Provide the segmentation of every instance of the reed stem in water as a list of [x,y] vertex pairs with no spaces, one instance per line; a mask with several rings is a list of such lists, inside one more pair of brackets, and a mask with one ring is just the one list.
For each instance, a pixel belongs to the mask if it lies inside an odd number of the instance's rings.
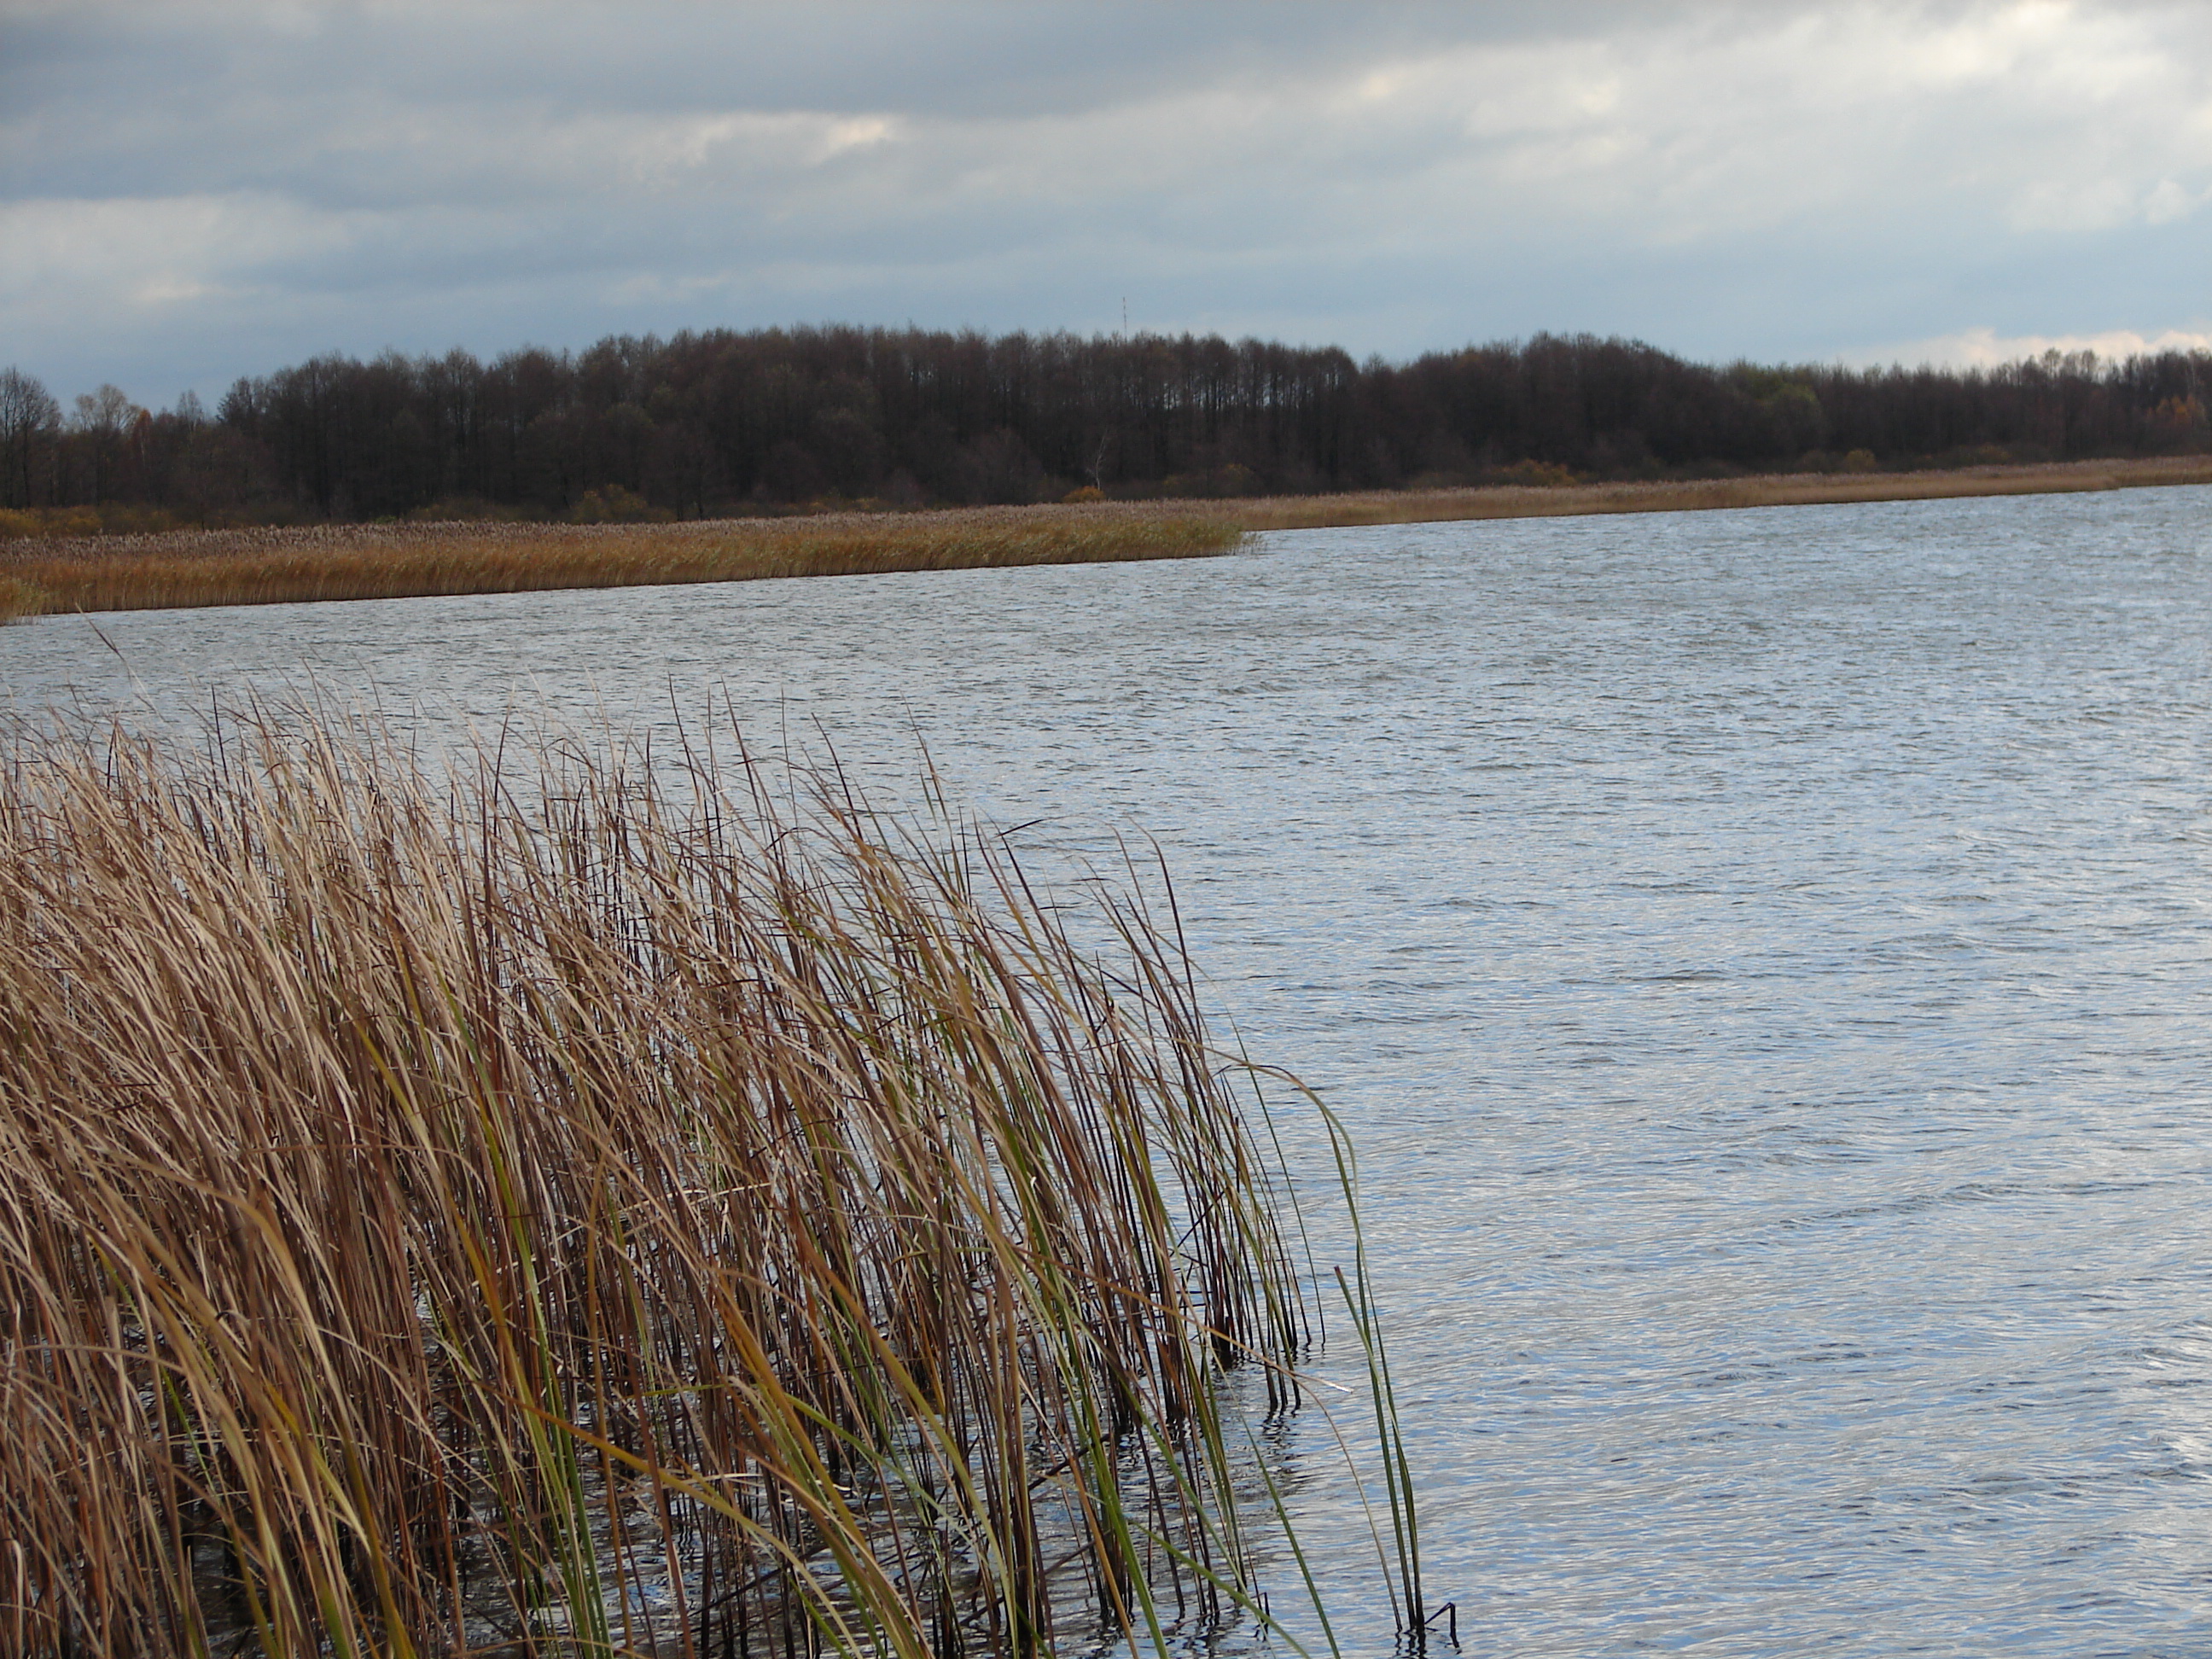
[[[1081,951],[998,840],[973,831],[900,832],[827,775],[787,793],[704,746],[669,781],[634,752],[554,741],[474,752],[455,781],[345,724],[265,714],[213,727],[204,749],[132,737],[15,733],[0,811],[0,1641],[23,1654],[1032,1655],[1115,1636],[1151,1650],[1263,1610],[1227,1392],[1246,1366],[1286,1406],[1315,1301],[1275,1227],[1276,1173],[1258,1153],[1167,928],[1134,901],[1113,905],[1114,961]],[[1413,1518],[1393,1474],[1393,1524]]]

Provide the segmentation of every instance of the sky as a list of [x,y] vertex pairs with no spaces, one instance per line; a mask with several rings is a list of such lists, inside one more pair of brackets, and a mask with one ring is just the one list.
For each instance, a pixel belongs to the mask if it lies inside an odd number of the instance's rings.
[[321,353],[580,347],[610,334],[827,322],[1016,330],[1214,331],[1344,347],[1393,359],[1543,331],[1623,335],[1705,361],[1993,362],[2044,349],[2212,344],[2212,5],[2020,0],[1918,4],[1671,3],[1669,0],[1324,4],[1293,0],[740,4],[724,1],[0,2],[0,354],[64,397],[107,381],[157,405]]

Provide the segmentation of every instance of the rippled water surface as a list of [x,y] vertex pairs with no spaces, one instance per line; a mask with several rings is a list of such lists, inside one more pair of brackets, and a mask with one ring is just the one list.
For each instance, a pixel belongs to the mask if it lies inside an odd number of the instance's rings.
[[[1425,1499],[1431,1593],[1457,1598],[1470,1654],[2193,1654],[2212,1650],[2212,1311],[2207,1296],[2212,1060],[2212,493],[2191,489],[2107,495],[1286,533],[1226,561],[125,616],[0,629],[0,685],[21,707],[66,702],[173,718],[244,687],[304,683],[437,722],[520,708],[660,726],[714,686],[766,744],[828,739],[879,793],[910,792],[919,733],[954,793],[1052,856],[1141,829],[1166,849],[1216,1007],[1333,1099],[1362,1147],[1372,1244]],[[1316,1459],[1300,1493],[1357,1652],[1389,1649],[1354,1553],[1345,1484]]]

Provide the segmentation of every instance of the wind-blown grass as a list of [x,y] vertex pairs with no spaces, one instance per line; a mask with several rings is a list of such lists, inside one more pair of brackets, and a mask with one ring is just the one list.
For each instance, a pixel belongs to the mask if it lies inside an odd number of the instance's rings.
[[1047,507],[903,514],[837,514],[806,519],[658,525],[376,525],[159,534],[21,543],[0,553],[0,616],[608,587],[804,576],[1206,556],[1234,550],[1244,533],[1219,517],[1157,511],[1137,514]]
[[217,727],[200,750],[139,738],[16,735],[0,816],[0,1645],[36,1654],[1028,1655],[1115,1632],[1147,1650],[1260,1608],[1224,1379],[1248,1364],[1273,1407],[1290,1404],[1310,1307],[1268,1206],[1273,1184],[1200,1017],[1184,961],[1134,897],[1107,902],[1120,956],[1110,969],[1079,951],[999,842],[975,832],[895,833],[828,776],[783,794],[701,752],[665,787],[638,757],[557,744],[476,752],[459,783],[435,779],[385,742],[264,719]]

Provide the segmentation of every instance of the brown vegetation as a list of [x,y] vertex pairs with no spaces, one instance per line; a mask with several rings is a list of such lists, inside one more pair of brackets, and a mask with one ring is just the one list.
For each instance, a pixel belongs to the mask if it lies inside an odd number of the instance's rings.
[[976,509],[921,514],[846,514],[795,519],[648,525],[434,524],[177,532],[144,536],[21,541],[0,547],[0,616],[690,583],[770,578],[1203,556],[1233,550],[1243,533],[1218,516],[1066,509]]
[[2081,492],[2212,483],[2212,457],[2191,456],[1888,472],[1853,471],[1753,476],[1658,483],[1563,481],[1542,485],[1387,490],[1217,503],[1222,515],[1249,531],[1418,522],[1678,511]]
[[0,1646],[84,1659],[186,1654],[1028,1656],[1116,1630],[1149,1652],[1261,1607],[1238,1496],[1273,1490],[1224,1415],[1224,1377],[1249,1361],[1271,1404],[1287,1404],[1309,1312],[1267,1205],[1271,1186],[1176,951],[1130,900],[1108,902],[1121,958],[1110,971],[1076,949],[995,839],[951,830],[902,841],[830,777],[793,818],[752,771],[697,754],[666,791],[640,765],[550,745],[477,753],[466,783],[437,783],[387,745],[258,722],[215,732],[206,750],[18,735],[0,819]]
[[1524,467],[1516,483],[1210,501],[1200,509],[1165,510],[1156,501],[1107,501],[1086,488],[1058,507],[828,514],[772,519],[649,524],[422,523],[24,538],[0,544],[0,617],[78,611],[615,586],[816,575],[1206,556],[1235,550],[1252,531],[2075,492],[2212,483],[2212,457],[2181,456],[1891,472],[1851,470],[1654,483],[1580,482],[1560,468]]

